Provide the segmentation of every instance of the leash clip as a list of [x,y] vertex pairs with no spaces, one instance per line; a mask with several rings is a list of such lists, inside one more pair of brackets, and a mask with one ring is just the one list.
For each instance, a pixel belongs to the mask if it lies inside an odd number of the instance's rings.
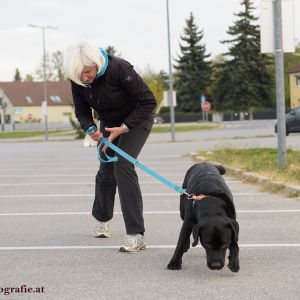
[[189,194],[184,188],[184,190],[181,194],[181,195],[185,194],[183,195],[187,196],[187,199],[193,199],[194,194]]

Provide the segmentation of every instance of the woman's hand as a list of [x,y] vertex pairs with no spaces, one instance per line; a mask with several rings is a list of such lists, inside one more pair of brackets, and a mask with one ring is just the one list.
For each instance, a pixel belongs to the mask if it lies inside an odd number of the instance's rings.
[[103,134],[98,130],[96,131],[92,134],[91,133],[91,138],[96,141],[100,141],[101,137],[102,139]]
[[[108,141],[113,142],[114,139],[117,138],[117,137],[125,132],[125,129],[121,127],[114,127],[110,128],[105,128],[106,131],[111,133],[107,139]],[[106,145],[105,145],[102,150],[102,151],[106,150],[108,146]]]

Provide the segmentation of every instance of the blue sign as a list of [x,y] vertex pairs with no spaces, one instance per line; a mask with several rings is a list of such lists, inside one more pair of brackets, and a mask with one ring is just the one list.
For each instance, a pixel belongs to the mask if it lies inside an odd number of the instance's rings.
[[201,103],[204,103],[206,100],[206,96],[205,95],[201,95],[200,98]]

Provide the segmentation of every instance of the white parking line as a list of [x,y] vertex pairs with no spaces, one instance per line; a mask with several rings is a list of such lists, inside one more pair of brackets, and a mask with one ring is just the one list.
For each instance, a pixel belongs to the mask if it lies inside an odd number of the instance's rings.
[[[1,166],[9,167],[10,169],[12,168],[19,169],[21,165],[24,168],[28,165],[32,167],[34,166],[38,167],[42,167],[46,165],[48,162],[39,162],[41,163],[36,162],[32,162],[22,163],[24,162],[17,163],[13,162],[15,163],[0,162]],[[143,161],[143,164],[152,165],[152,166],[157,165],[164,166],[164,165],[168,166],[172,165],[173,167],[174,163],[173,161],[165,162],[157,162],[151,161]],[[73,166],[75,165],[78,166],[84,165],[82,166],[88,166],[92,167],[93,166],[98,165],[97,160],[95,164],[95,162],[77,162],[71,163],[68,165]],[[68,164],[68,163],[62,162],[59,163],[55,162],[51,163],[51,167],[56,166],[67,166]],[[191,161],[187,161],[185,162],[187,167],[191,166]]]
[[[33,183],[1,183],[0,186],[39,186],[44,185],[42,186],[49,185],[77,185],[75,186],[82,185],[93,185],[94,187],[95,183],[93,182],[45,182],[35,182]],[[161,185],[161,182],[157,181],[141,181],[138,183],[142,184],[146,184],[153,185],[158,184],[156,185]],[[225,182],[228,184],[235,183],[239,183],[242,181],[234,180],[229,180]],[[182,183],[177,182],[174,183],[180,185]]]
[[[121,247],[118,245],[110,245],[106,246],[30,246],[4,247],[0,247],[0,251],[10,251],[31,250],[76,250],[99,249],[118,249]],[[241,248],[299,248],[300,244],[298,243],[293,244],[289,243],[284,244],[280,243],[269,244],[267,243],[265,244],[239,244],[240,249]],[[147,245],[146,248],[149,249],[173,249],[177,246],[175,245]],[[202,248],[199,246],[197,246],[197,248]]]
[[[96,173],[97,170],[96,169],[94,173],[86,174],[43,174],[10,174],[0,175],[0,178],[24,178],[25,175],[27,177],[25,178],[46,177],[85,177],[90,176],[95,177]],[[172,173],[165,173],[162,175],[167,176],[178,177],[182,178],[182,174],[174,174],[174,172]],[[140,176],[147,175],[148,178],[149,176],[151,176],[146,173],[142,173],[138,175]]]
[[[6,168],[8,169],[3,168],[2,167],[0,171],[6,171],[4,172],[13,171],[19,171],[17,172],[26,171],[41,171],[39,170],[48,171],[61,171],[68,170],[72,171],[76,170],[80,171],[82,170],[89,171],[93,171],[98,169],[98,166],[93,167],[95,168],[89,168],[71,167],[53,168],[42,168],[44,167],[38,168],[40,167],[34,168]],[[178,170],[185,171],[183,170],[182,170],[182,166],[176,166],[174,167],[159,167],[154,169],[159,170]]]
[[[70,215],[91,215],[91,212],[30,212],[26,213],[0,213],[0,217],[3,216],[43,216]],[[299,213],[300,209],[288,210],[284,209],[286,210],[237,210],[237,213],[244,213],[248,214],[254,213],[252,214],[263,213]],[[179,211],[146,211],[142,213],[145,214],[178,214],[179,216]],[[115,211],[114,214],[117,215],[122,214],[121,212]]]
[[[140,160],[145,160],[154,158],[158,160],[159,159],[161,158],[165,160],[166,159],[171,158],[169,159],[177,158],[181,158],[181,159],[185,156],[179,155],[156,155],[144,155],[144,154],[140,156],[139,157]],[[49,160],[41,159],[42,160],[34,159],[24,159],[22,158],[21,162],[32,163],[30,162],[37,163],[41,163],[45,164],[45,163],[49,162]],[[65,163],[74,163],[74,164],[78,163],[78,160],[72,160],[64,159],[62,160],[55,160],[56,163],[60,163],[64,164]],[[16,160],[3,160],[3,162],[8,163],[16,163]],[[2,162],[0,159],[0,163]],[[96,147],[95,150],[96,152]]]
[[[0,198],[27,198],[46,197],[94,197],[94,194],[46,194],[40,194],[26,195],[22,194],[24,195],[1,195]],[[141,195],[146,197],[151,196],[177,196],[180,194],[178,193],[145,193]],[[233,196],[260,196],[268,194],[269,193],[258,192],[254,192],[252,193],[233,193]]]

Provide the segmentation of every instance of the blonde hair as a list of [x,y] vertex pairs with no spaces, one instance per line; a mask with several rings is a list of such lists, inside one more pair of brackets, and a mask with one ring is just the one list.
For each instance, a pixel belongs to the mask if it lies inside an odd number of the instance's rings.
[[97,66],[98,71],[99,73],[104,65],[105,60],[99,49],[94,48],[86,42],[82,41],[68,48],[65,53],[65,60],[64,67],[67,77],[71,80],[77,84],[82,86],[86,86],[86,84],[82,83],[81,78],[81,74],[83,70],[84,66]]

